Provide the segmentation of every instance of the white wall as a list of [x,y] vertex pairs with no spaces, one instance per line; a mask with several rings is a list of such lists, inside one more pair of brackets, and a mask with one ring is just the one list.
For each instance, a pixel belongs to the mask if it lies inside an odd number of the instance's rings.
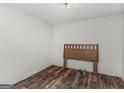
[[25,78],[37,72],[38,71],[43,69],[50,65],[50,58],[51,54],[50,50],[51,44],[51,25],[47,24],[32,17],[22,13],[10,8],[9,6],[9,8],[3,5],[0,5],[0,84],[12,84]]
[[[64,43],[86,43],[98,43],[99,45],[100,52],[99,55],[100,60],[99,61],[99,73],[104,73],[104,74],[120,76],[122,75],[122,67],[121,69],[122,63],[121,53],[122,49],[122,35],[121,37],[122,31],[122,25],[121,20],[122,16],[120,15],[114,15],[116,16],[102,17],[104,18],[91,19],[83,21],[71,23],[58,25],[54,26],[53,35],[53,42],[52,49],[53,53],[52,55],[53,63],[59,65],[63,65],[63,49]],[[73,67],[83,69],[92,70],[92,65],[93,64],[85,62],[87,63],[82,62],[72,61],[73,62],[69,62],[69,67]]]

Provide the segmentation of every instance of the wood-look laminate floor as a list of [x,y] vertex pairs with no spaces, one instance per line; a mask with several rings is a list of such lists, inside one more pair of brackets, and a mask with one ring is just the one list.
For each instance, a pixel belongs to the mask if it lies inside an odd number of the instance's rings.
[[95,75],[93,73],[85,71],[78,70],[67,68],[65,68],[57,66],[52,65],[52,66],[49,67],[44,70],[41,71],[26,79],[22,81],[21,81],[14,85],[15,87],[20,89],[20,88],[37,89],[48,89],[46,88],[53,89],[123,89],[124,87],[124,82],[121,78],[117,77],[104,75],[100,74],[97,75],[97,81],[94,81],[94,79]]

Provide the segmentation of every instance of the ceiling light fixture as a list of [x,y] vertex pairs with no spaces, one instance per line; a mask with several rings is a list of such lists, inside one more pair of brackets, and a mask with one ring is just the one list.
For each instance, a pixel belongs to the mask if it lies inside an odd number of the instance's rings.
[[70,4],[68,3],[64,3],[64,5],[66,8],[70,8]]

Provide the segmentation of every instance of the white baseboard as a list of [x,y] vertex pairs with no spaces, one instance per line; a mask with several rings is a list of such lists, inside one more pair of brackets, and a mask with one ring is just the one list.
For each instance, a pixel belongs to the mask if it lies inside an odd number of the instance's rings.
[[124,82],[124,75],[121,76],[121,77],[123,80]]

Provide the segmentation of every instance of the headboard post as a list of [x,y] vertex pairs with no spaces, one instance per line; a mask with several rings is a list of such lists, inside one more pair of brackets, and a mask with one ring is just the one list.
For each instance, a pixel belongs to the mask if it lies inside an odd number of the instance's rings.
[[93,65],[93,72],[96,73],[98,72],[98,67],[97,62],[94,62]]
[[64,58],[64,67],[67,68],[67,59]]

